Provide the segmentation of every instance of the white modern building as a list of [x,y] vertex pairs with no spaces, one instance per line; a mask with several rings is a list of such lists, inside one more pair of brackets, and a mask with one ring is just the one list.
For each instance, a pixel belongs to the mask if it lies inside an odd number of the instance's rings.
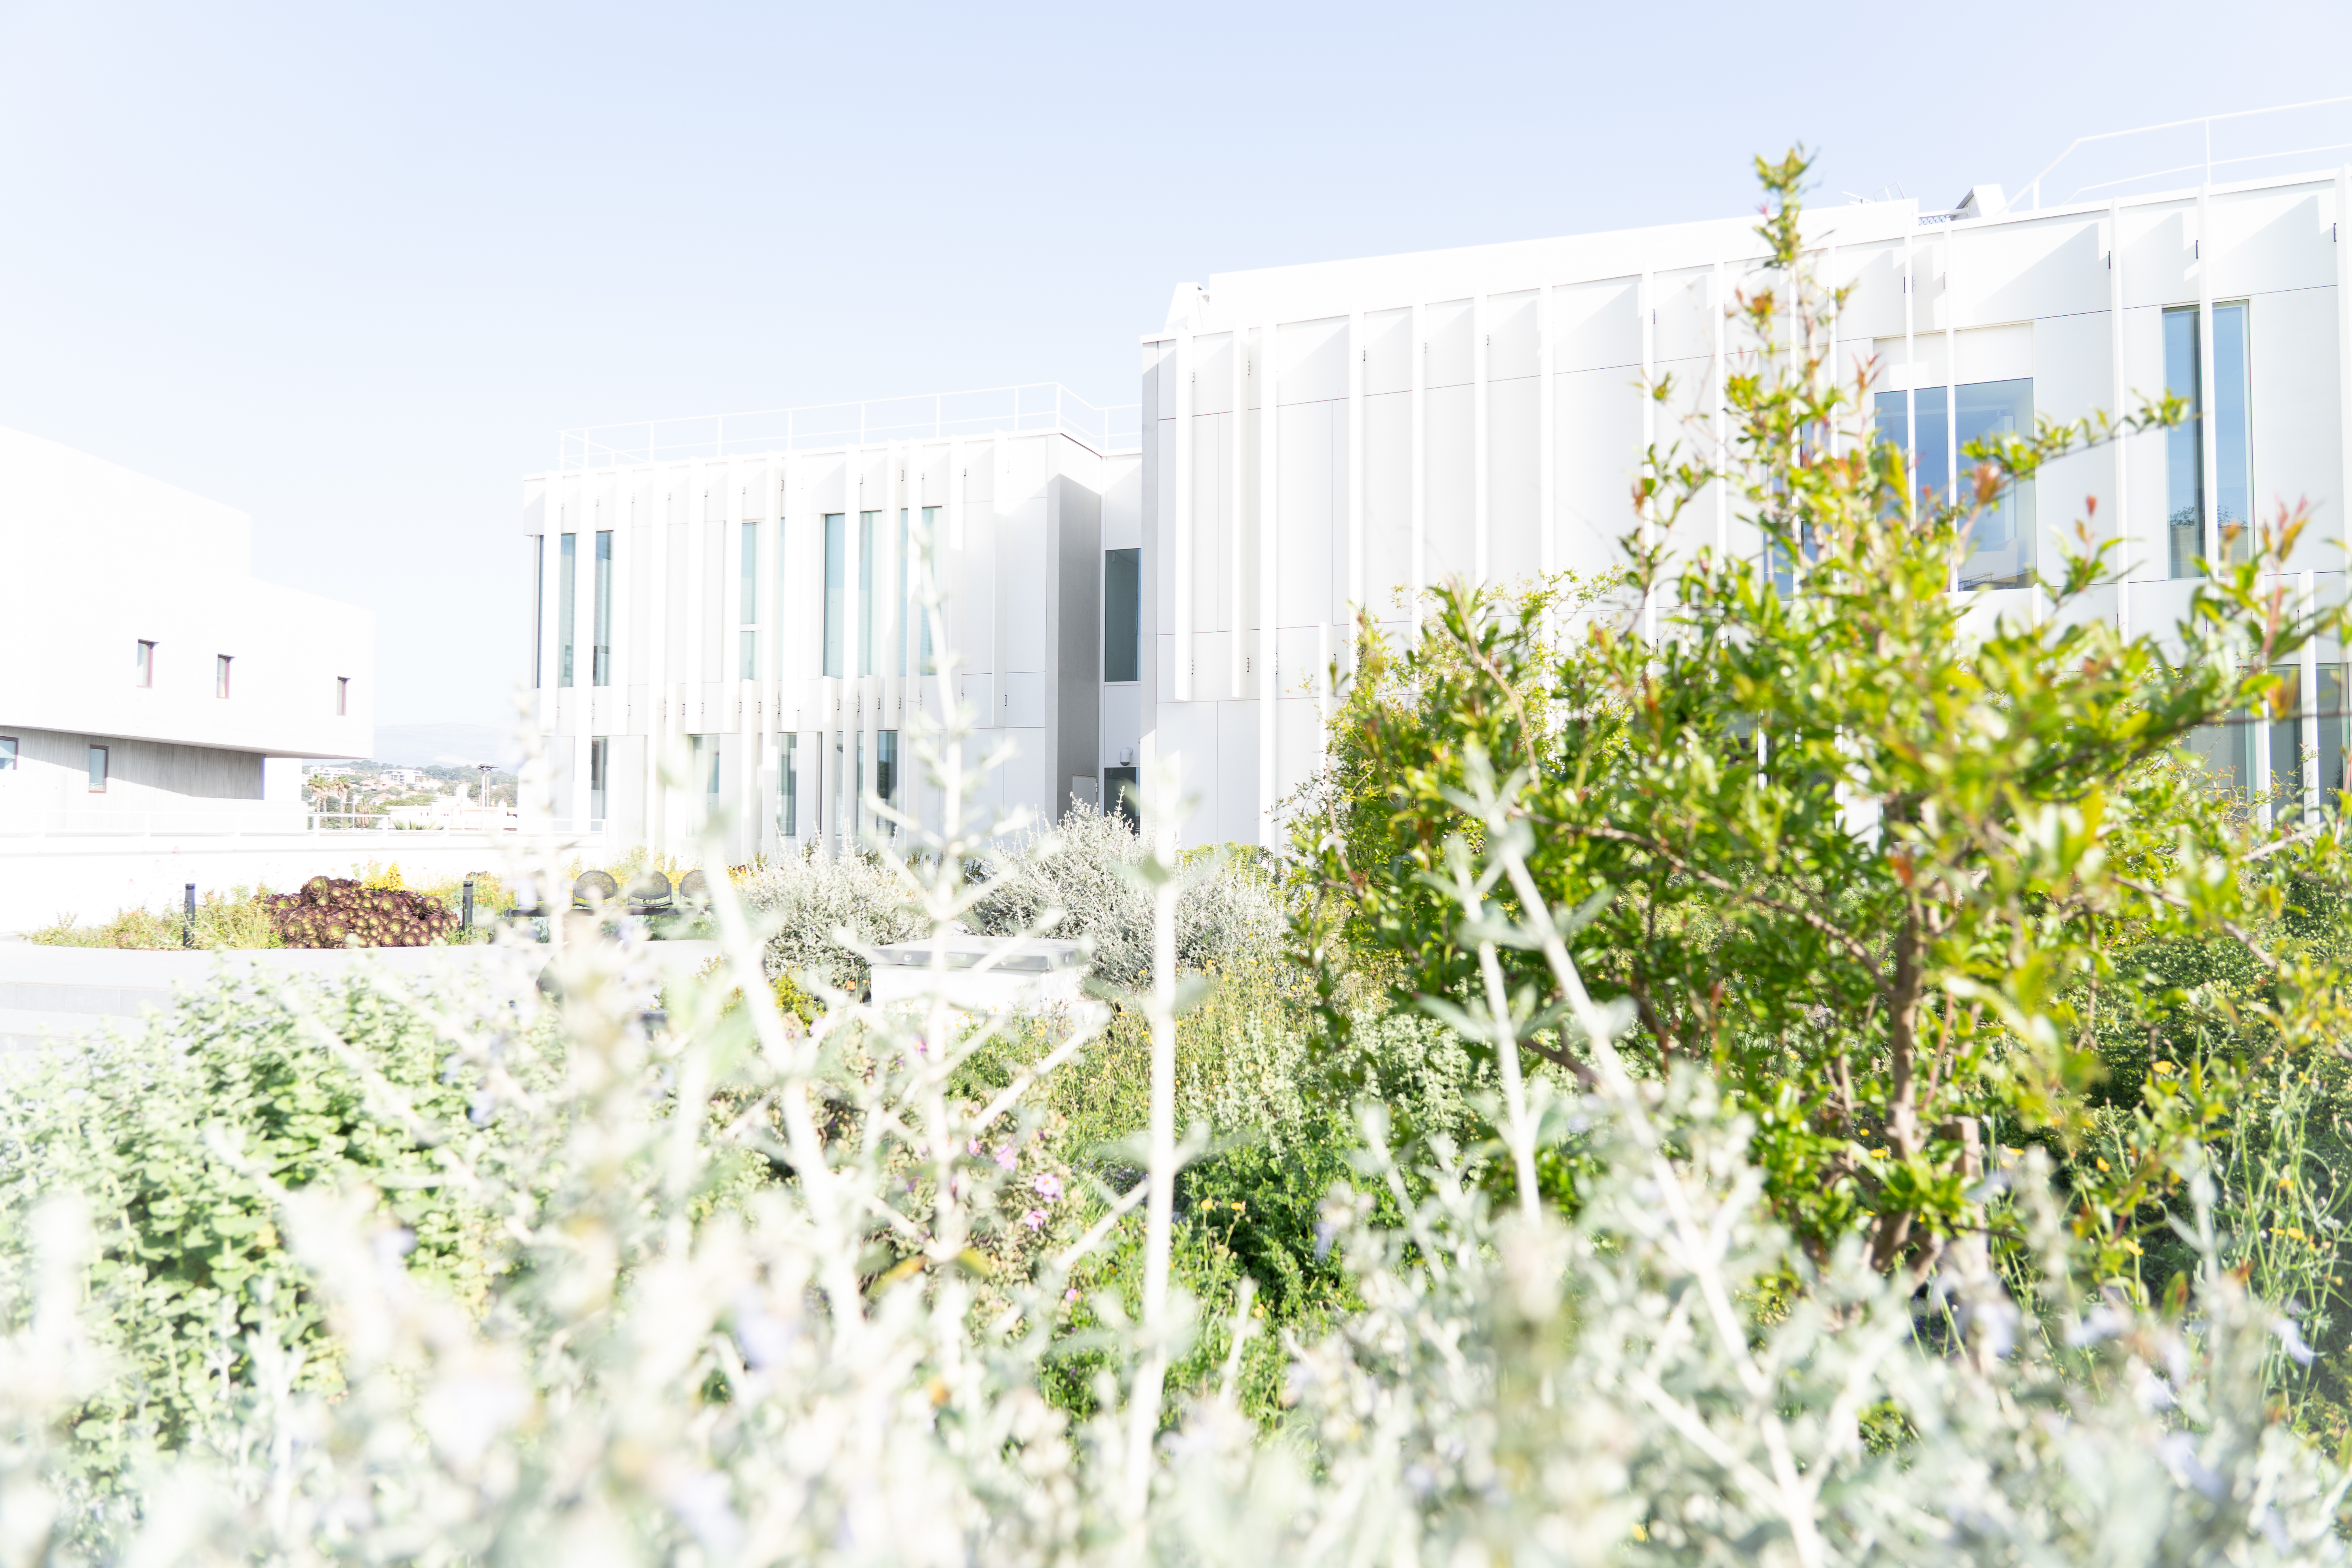
[[[980,753],[1010,740],[1013,758],[975,803],[1057,816],[1072,795],[1097,799],[1104,769],[1133,768],[1145,725],[1135,637],[1140,517],[1132,410],[1101,410],[1051,384],[569,433],[557,468],[525,481],[524,521],[533,673],[554,769],[554,811],[602,825],[606,842],[681,848],[707,805],[722,809],[736,860],[799,843],[852,844],[867,826],[859,804],[873,791],[903,810],[931,810],[902,742],[910,713],[938,695],[923,676],[938,659],[918,604],[918,553],[929,551],[965,700],[983,717]],[[1105,615],[1125,635],[1126,658],[1104,660]]]
[[20,432],[0,429],[0,578],[9,589],[0,625],[0,931],[40,924],[68,912],[104,920],[121,908],[174,900],[187,881],[208,889],[275,873],[287,885],[325,867],[309,856],[298,759],[364,755],[372,746],[375,635],[371,613],[252,576],[251,521],[244,513],[79,451]]
[[[1225,274],[1177,288],[1166,323],[1144,336],[1137,437],[1067,423],[1036,433],[1002,411],[959,438],[942,423],[882,440],[706,431],[698,448],[665,457],[663,432],[568,439],[564,465],[526,485],[538,668],[571,780],[557,810],[611,817],[619,841],[667,831],[651,742],[674,736],[747,827],[742,850],[855,829],[842,789],[862,778],[898,791],[894,731],[913,700],[899,566],[909,540],[943,539],[951,633],[966,659],[965,691],[1022,749],[1007,795],[1049,812],[1074,795],[1097,799],[1142,756],[1173,757],[1193,801],[1186,841],[1280,842],[1279,806],[1318,766],[1334,664],[1345,664],[1357,606],[1409,634],[1433,585],[1450,579],[1504,584],[1617,563],[1647,448],[1721,440],[1725,372],[1744,348],[1725,311],[1765,255],[1751,216],[1684,226]],[[1819,269],[1850,289],[1834,328],[1843,363],[1874,367],[1874,416],[1936,491],[1953,483],[1958,449],[1974,437],[2179,393],[2199,412],[2189,426],[2060,461],[1981,523],[1957,584],[1990,613],[2048,614],[2030,577],[2089,512],[2123,568],[2080,610],[2145,630],[2173,626],[2225,526],[2308,500],[2313,521],[2287,570],[2298,592],[2342,596],[2351,489],[2352,247],[2339,232],[2349,170],[2051,206],[1980,186],[1948,212],[1901,200],[1810,209],[1805,230]],[[2345,781],[2345,655],[2330,642],[2290,668],[2297,717],[2224,729],[2205,744],[2237,777],[2310,801]],[[1760,551],[1722,496],[1683,513],[1669,550]],[[1670,374],[1675,392],[1663,406],[1643,389]]]
[[364,755],[372,745],[374,631],[370,612],[252,577],[250,519],[241,512],[85,454],[23,433],[0,429],[0,551],[13,591],[0,626],[0,816],[22,830],[42,820],[68,819],[80,827],[207,826],[301,811],[298,765],[273,760]]

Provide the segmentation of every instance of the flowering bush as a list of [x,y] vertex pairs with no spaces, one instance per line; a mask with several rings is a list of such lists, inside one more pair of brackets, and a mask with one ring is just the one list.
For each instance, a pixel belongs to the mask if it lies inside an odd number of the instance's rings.
[[[1114,986],[1131,989],[1146,982],[1151,963],[1152,902],[1149,888],[1134,875],[1149,848],[1124,816],[1076,802],[1055,827],[1029,832],[994,858],[999,874],[988,896],[973,906],[969,921],[975,930],[993,934],[1037,927],[1048,937],[1085,939],[1091,945],[1093,973]],[[1276,881],[1250,860],[1228,855],[1204,856],[1185,883],[1176,911],[1176,954],[1181,969],[1200,970],[1279,952],[1286,925]]]

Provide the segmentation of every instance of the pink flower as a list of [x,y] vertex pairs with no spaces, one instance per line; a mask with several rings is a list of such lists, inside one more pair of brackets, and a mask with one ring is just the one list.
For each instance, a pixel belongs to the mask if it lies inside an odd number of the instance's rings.
[[1058,1176],[1049,1172],[1039,1174],[1033,1179],[1033,1187],[1035,1193],[1047,1203],[1056,1201],[1062,1195],[1063,1188]]
[[1001,1168],[1009,1171],[1014,1168],[1017,1161],[1017,1152],[1013,1146],[1008,1143],[997,1146],[993,1155],[995,1162]]
[[1066,1303],[1076,1303],[1079,1298],[1079,1292],[1075,1287],[1066,1290],[1065,1300]]
[[1024,1215],[1024,1222],[1033,1230],[1042,1229],[1045,1223],[1047,1217],[1042,1210],[1032,1208]]

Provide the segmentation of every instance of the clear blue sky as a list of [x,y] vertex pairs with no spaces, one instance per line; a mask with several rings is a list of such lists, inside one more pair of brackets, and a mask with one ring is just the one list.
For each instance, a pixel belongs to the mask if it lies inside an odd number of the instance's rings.
[[[1751,5],[1003,6],[119,5],[4,0],[0,22],[0,418],[251,511],[261,573],[377,610],[381,722],[504,721],[521,642],[519,479],[548,463],[563,426],[1054,379],[1101,402],[1133,401],[1137,334],[1159,323],[1173,282],[1217,270],[1710,217],[1752,205],[1747,156],[1801,139],[1823,150],[1821,200],[1898,191],[1942,205],[1977,181],[2018,184],[2079,133],[2352,90],[2352,5],[1758,6]],[[2352,141],[2352,116],[2311,123],[2309,141]]]

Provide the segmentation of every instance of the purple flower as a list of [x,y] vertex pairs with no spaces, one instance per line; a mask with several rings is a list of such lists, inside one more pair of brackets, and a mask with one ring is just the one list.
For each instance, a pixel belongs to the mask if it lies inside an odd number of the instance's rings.
[[1033,1190],[1047,1203],[1055,1202],[1062,1195],[1063,1188],[1058,1176],[1049,1172],[1038,1174],[1033,1180]]
[[1024,1221],[1032,1230],[1041,1230],[1045,1225],[1047,1217],[1042,1210],[1033,1208],[1024,1213]]
[[993,1154],[994,1161],[1001,1168],[1009,1171],[1014,1168],[1017,1161],[1017,1152],[1013,1146],[1008,1143],[997,1146]]

